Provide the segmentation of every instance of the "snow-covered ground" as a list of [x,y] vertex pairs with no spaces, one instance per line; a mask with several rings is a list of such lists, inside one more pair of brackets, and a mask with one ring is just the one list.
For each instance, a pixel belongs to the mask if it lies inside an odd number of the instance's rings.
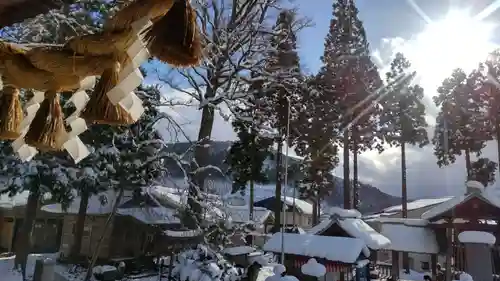
[[[0,272],[1,280],[10,281],[22,281],[22,276],[19,271],[13,270],[14,266],[14,261],[15,255],[10,257],[6,257],[0,258]],[[26,274],[29,279],[33,276],[35,265],[37,259],[46,258],[50,258],[55,260],[58,254],[29,254],[26,270]]]

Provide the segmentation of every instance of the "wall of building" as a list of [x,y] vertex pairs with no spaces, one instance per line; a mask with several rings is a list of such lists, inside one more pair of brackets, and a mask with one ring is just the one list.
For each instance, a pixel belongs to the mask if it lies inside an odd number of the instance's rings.
[[[87,215],[84,226],[84,231],[81,244],[81,250],[80,254],[84,256],[91,256],[97,245],[100,238],[104,231],[104,227],[108,216],[93,216]],[[64,256],[68,256],[74,241],[76,223],[77,219],[77,215],[66,215],[64,218],[60,250]],[[109,256],[109,247],[111,238],[111,234],[113,231],[113,221],[111,225],[107,231],[106,231],[99,254],[99,258],[105,258]]]
[[[410,269],[419,272],[429,272],[430,270],[426,270],[425,268],[427,265],[430,269],[431,263],[431,254],[409,253],[409,257]],[[392,264],[392,252],[384,250],[385,251],[377,251],[377,258],[378,262],[389,263],[387,264]],[[445,260],[445,257],[441,255],[438,255],[438,263],[443,264]],[[399,260],[399,268],[403,268],[402,259],[401,257]],[[402,253],[399,253],[400,257],[402,256]]]
[[[295,225],[299,226],[299,227],[307,229],[312,227],[312,215],[304,214],[299,212],[295,212]],[[285,213],[285,219],[286,225],[294,225],[294,212],[290,211]]]

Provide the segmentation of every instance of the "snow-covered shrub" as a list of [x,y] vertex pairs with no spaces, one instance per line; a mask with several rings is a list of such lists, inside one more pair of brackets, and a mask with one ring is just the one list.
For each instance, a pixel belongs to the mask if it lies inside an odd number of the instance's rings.
[[177,260],[174,264],[174,268],[171,275],[179,281],[238,281],[242,278],[243,272],[235,267],[220,255],[202,245],[198,245],[196,249],[187,250],[179,254]]

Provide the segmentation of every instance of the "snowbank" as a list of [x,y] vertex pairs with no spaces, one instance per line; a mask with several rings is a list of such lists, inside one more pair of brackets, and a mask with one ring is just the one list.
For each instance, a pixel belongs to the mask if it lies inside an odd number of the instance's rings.
[[487,232],[477,231],[463,231],[465,232],[461,232],[458,236],[459,241],[463,243],[472,243],[483,244],[494,245],[496,241],[496,237],[492,234]]
[[314,258],[310,258],[306,264],[302,265],[301,270],[303,274],[311,276],[318,277],[318,278],[325,275],[326,273],[326,268],[324,265],[320,264]]
[[263,245],[263,250],[280,254],[282,245],[282,234],[284,238],[284,253],[319,258],[324,258],[331,261],[337,261],[345,263],[355,263],[362,253],[367,257],[371,254],[363,240],[357,238],[339,237],[322,236],[306,234],[282,233],[276,233]]

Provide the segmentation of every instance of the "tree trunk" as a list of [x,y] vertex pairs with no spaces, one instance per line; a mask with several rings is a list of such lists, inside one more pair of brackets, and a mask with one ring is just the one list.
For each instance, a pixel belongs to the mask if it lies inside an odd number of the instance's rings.
[[351,207],[350,181],[349,176],[350,178],[349,161],[349,130],[346,128],[344,132],[343,141],[343,173],[344,177],[343,181],[344,197],[344,209],[350,209]]
[[253,221],[254,217],[254,179],[250,180],[250,191],[249,208],[249,217],[250,221]]
[[109,215],[107,220],[104,226],[103,231],[94,250],[92,257],[91,262],[88,266],[88,268],[85,276],[84,281],[89,281],[92,275],[93,268],[97,260],[102,244],[103,241],[106,236],[107,230],[108,230],[115,215],[119,204],[123,196],[124,190],[125,189],[121,188],[115,202],[114,203],[112,211]]
[[[407,187],[406,180],[407,182],[406,173],[406,158],[405,143],[403,140],[400,145],[401,147],[401,165],[402,181],[402,185],[401,189],[402,193],[402,216],[403,218],[407,218],[408,214],[407,213],[408,209],[407,208]],[[402,262],[403,268],[405,272],[409,272],[409,257],[408,252],[403,252],[402,257]]]
[[24,220],[17,241],[15,241],[16,245],[14,267],[18,269],[20,268],[23,276],[23,280],[26,280],[26,267],[28,256],[31,250],[32,244],[32,238],[33,224],[34,224],[39,203],[39,194],[38,187],[31,189],[29,194],[26,207]]
[[[497,143],[497,162],[500,166],[500,124],[500,120],[497,120],[495,123],[495,131]],[[498,169],[498,173],[500,174],[500,169]]]
[[318,200],[319,199],[315,198],[313,200],[312,208],[313,206],[312,215],[312,224],[315,225],[318,223],[317,220],[318,204]]
[[318,224],[320,219],[321,213],[321,198],[318,198],[317,203],[318,206],[316,215],[316,221]]
[[277,143],[276,164],[276,177],[275,200],[275,205],[274,216],[275,214],[274,226],[276,230],[279,230],[281,226],[282,199],[282,158],[283,143],[280,138]]
[[[208,165],[209,151],[209,145],[213,127],[214,117],[215,112],[213,107],[208,105],[203,107],[198,138],[198,144],[195,148],[195,159],[197,168],[201,168]],[[205,172],[195,174],[196,183],[201,190],[205,189],[204,188],[204,183],[207,176]]]
[[78,214],[76,223],[75,228],[74,238],[70,253],[70,260],[76,261],[80,255],[81,249],[81,245],[84,229],[86,216],[86,212],[88,205],[90,195],[88,191],[82,189],[81,194],[81,200],[79,206]]
[[358,209],[359,201],[358,177],[358,146],[357,137],[355,134],[353,140],[354,140],[353,147],[354,145],[353,152],[353,184],[352,182],[353,191],[352,189],[353,195],[353,204],[352,202],[353,209]]
[[471,165],[471,161],[470,152],[467,148],[465,151],[466,171],[467,169],[467,180],[469,180],[471,176],[472,167]]

